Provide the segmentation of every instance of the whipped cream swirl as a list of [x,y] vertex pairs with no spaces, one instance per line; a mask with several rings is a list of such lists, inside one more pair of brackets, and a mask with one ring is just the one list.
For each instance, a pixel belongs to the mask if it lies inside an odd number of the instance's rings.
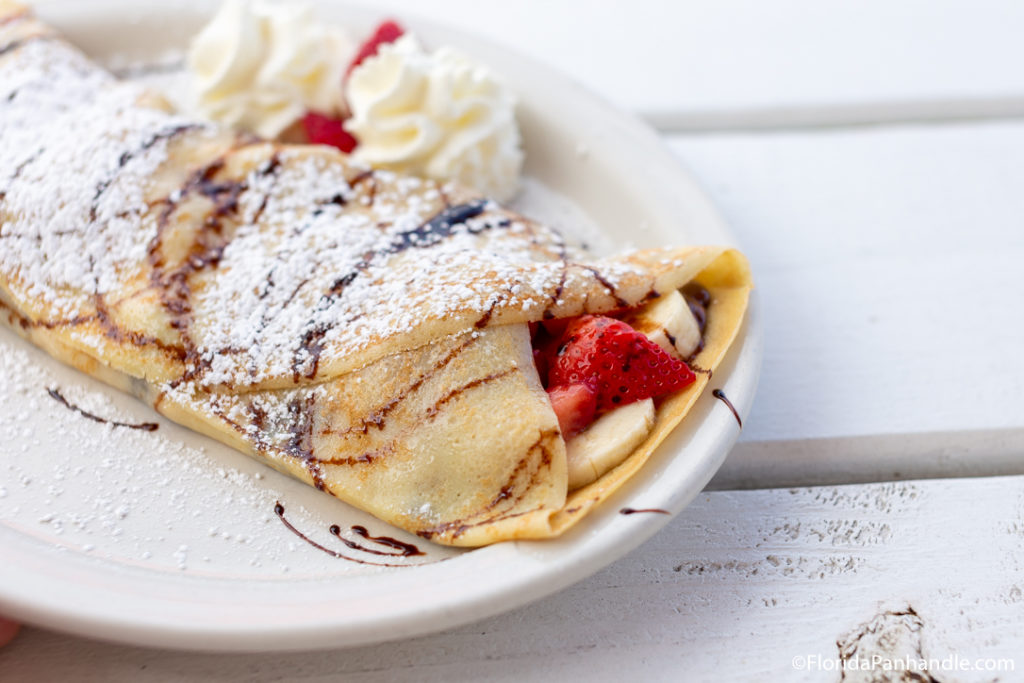
[[493,72],[450,47],[442,47],[432,53],[425,52],[413,35],[406,34],[394,43],[382,45],[376,56],[366,59],[349,74],[346,91],[351,117],[344,126],[360,140],[353,156],[369,164],[441,180],[454,180],[477,189],[499,200],[508,200],[516,191],[523,161],[520,135],[514,115],[515,97]]
[[215,17],[193,40],[187,57],[195,88],[195,107],[200,114],[217,121],[252,131],[266,138],[274,138],[309,110],[335,115],[342,107],[342,84],[345,67],[354,50],[354,45],[340,29],[318,22],[307,5],[296,3],[280,3],[267,0],[227,0]]

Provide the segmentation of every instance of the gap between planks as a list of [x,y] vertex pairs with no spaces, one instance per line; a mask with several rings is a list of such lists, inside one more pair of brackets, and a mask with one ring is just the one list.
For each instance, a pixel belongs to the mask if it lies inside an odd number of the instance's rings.
[[1024,428],[1012,428],[890,435],[873,435],[738,443],[706,488],[710,490],[758,489],[867,483],[925,479],[943,479],[1024,475]]
[[696,110],[683,112],[663,110],[639,111],[639,115],[661,134],[707,134],[731,132],[762,132],[873,127],[879,126],[985,122],[1024,118],[1024,96],[960,99],[926,99],[910,101],[888,101],[811,105],[796,107],[776,107]]

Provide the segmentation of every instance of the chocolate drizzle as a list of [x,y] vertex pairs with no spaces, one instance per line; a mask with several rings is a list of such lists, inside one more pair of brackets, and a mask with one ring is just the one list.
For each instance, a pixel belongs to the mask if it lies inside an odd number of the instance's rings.
[[508,369],[479,378],[473,380],[461,386],[454,389],[435,401],[433,405],[424,412],[423,419],[429,420],[439,413],[446,404],[455,399],[465,392],[486,384],[490,382],[502,379],[517,372],[517,368],[508,368]]
[[362,538],[377,544],[392,549],[386,551],[367,547],[344,537],[341,530],[340,526],[335,524],[329,527],[329,531],[345,544],[348,548],[382,556],[392,556],[405,557],[426,555],[416,545],[385,536],[372,536],[364,526],[354,525],[349,528],[350,532]]
[[160,426],[156,423],[147,422],[135,424],[116,421],[100,417],[88,412],[81,408],[71,403],[55,388],[48,388],[47,392],[49,396],[70,410],[77,413],[90,420],[103,424],[109,424],[113,426],[122,427],[144,431],[156,431]]
[[322,462],[315,457],[313,439],[315,395],[311,393],[304,399],[294,399],[288,403],[288,416],[291,427],[291,434],[284,450],[290,455],[301,459],[312,479],[314,487],[322,491],[327,490],[321,466]]
[[80,316],[68,321],[41,321],[34,324],[50,330],[65,324],[72,327],[85,322],[95,320],[107,338],[119,343],[127,343],[139,347],[153,347],[174,357],[180,359],[185,359],[185,351],[178,347],[164,343],[160,339],[140,333],[136,331],[123,329],[116,324],[102,295],[97,294],[93,298],[96,313],[92,316]]
[[[454,234],[459,226],[464,226],[468,234],[478,234],[486,230],[510,227],[511,221],[504,216],[496,221],[483,221],[477,225],[468,225],[467,221],[484,213],[490,201],[485,199],[479,199],[463,204],[446,207],[416,228],[397,233],[385,246],[369,252],[353,265],[351,270],[336,279],[317,303],[317,311],[327,310],[359,276],[367,270],[377,258],[397,254],[410,249],[425,249],[436,245]],[[298,383],[302,377],[311,379],[316,376],[323,347],[323,340],[332,327],[322,323],[312,323],[303,333],[300,351],[292,359],[293,382]],[[360,182],[364,177],[372,180],[372,174],[360,174],[350,185]]]
[[[397,233],[391,241],[383,247],[367,254],[357,262],[351,271],[339,277],[329,289],[325,298],[329,301],[341,294],[361,272],[365,271],[376,257],[398,254],[411,248],[421,249],[434,246],[455,233],[457,227],[465,224],[469,220],[485,212],[489,200],[479,199],[468,203],[447,207],[417,227]],[[467,232],[477,234],[493,227],[508,227],[510,220],[502,217],[497,223],[484,222],[476,226],[466,226]]]
[[440,372],[459,355],[464,352],[468,346],[477,340],[473,337],[469,337],[449,352],[427,371],[422,374],[414,381],[386,403],[375,409],[359,421],[359,425],[350,427],[338,435],[343,436],[351,432],[366,434],[371,426],[383,431],[388,415],[402,402],[411,396],[426,382]]
[[[526,491],[535,484],[542,471],[550,468],[552,460],[552,452],[547,448],[546,441],[561,436],[557,430],[540,431],[538,438],[529,448],[524,456],[516,465],[506,482],[488,505],[479,513],[473,516],[444,523],[436,527],[417,531],[418,536],[429,539],[439,535],[448,535],[452,538],[456,538],[472,528],[530,514],[537,510],[529,509],[514,513],[507,511],[518,503]],[[539,461],[534,465],[525,484],[519,482],[527,473],[535,451],[539,451],[540,455]],[[484,515],[489,515],[480,519],[475,519]],[[501,505],[507,501],[508,505]]]
[[619,510],[619,514],[624,515],[629,515],[641,513],[647,513],[669,515],[670,513],[666,510],[655,508],[645,508],[637,509],[629,507],[624,507]]
[[[178,354],[187,364],[186,372],[175,384],[192,379],[204,370],[205,364],[189,334],[192,321],[192,294],[190,280],[194,274],[211,267],[217,267],[232,236],[224,228],[223,219],[236,213],[240,196],[248,187],[245,182],[235,180],[219,181],[215,178],[225,165],[227,157],[221,156],[192,174],[179,191],[172,195],[161,213],[156,234],[148,246],[148,256],[151,267],[150,281],[159,294],[161,303],[169,318],[169,324],[180,335],[182,347]],[[196,230],[186,255],[178,264],[168,267],[163,250],[163,239],[172,215],[183,198],[194,193],[206,197],[213,205],[202,223]],[[272,158],[266,166],[268,173],[274,171],[275,163]]]
[[692,360],[688,359],[687,363],[691,371],[697,374],[702,374],[706,376],[709,381],[713,376],[713,370],[709,368],[703,368],[693,363]]
[[103,180],[97,187],[93,197],[93,202],[90,208],[90,221],[96,221],[99,200],[110,186],[117,178],[120,171],[134,158],[144,153],[161,141],[168,141],[185,132],[200,128],[200,124],[189,123],[171,126],[152,135],[134,150],[125,150],[118,159],[117,169],[113,175]]
[[[281,163],[279,153],[275,151],[271,157],[264,165],[259,168],[258,172],[260,176],[273,178],[273,182],[271,189],[277,184]],[[263,196],[260,204],[250,221],[253,225],[260,220],[266,208],[271,196],[271,191],[268,189]],[[318,207],[313,216],[318,215],[316,211],[323,210]]]
[[721,401],[729,408],[736,420],[740,428],[742,428],[742,420],[737,410],[721,389],[715,389],[711,392],[713,396]]
[[[332,525],[329,530],[350,549],[380,556],[393,557],[406,557],[426,554],[415,546],[386,536],[375,537],[370,535],[364,527],[356,525],[350,528],[353,533],[380,545],[393,549],[394,551],[384,551],[364,546],[355,541],[344,538],[338,525]],[[274,507],[274,512],[286,527],[297,536],[319,550],[333,557],[360,564],[384,567],[408,567],[419,566],[424,563],[414,564],[399,564],[374,561],[351,556],[329,548],[317,542],[295,527],[285,516],[285,507],[277,500]]]
[[21,174],[27,166],[37,160],[45,151],[45,147],[41,147],[21,161],[15,169],[12,175],[9,179],[9,182],[13,182],[19,178]]
[[483,329],[489,324],[495,309],[505,298],[501,296],[498,296],[493,299],[488,307],[479,319],[474,323],[474,327],[478,329]]
[[630,304],[619,295],[616,287],[604,276],[597,270],[591,267],[587,269],[601,285],[607,289],[609,293],[616,301],[616,305],[623,309]]
[[347,181],[348,186],[353,189],[357,187],[360,184],[374,177],[374,169],[367,169],[360,172],[351,179]]

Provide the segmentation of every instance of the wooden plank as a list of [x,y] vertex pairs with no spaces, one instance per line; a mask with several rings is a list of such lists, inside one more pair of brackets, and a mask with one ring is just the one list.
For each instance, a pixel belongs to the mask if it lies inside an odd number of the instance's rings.
[[687,0],[671,3],[649,0],[591,2],[583,13],[577,3],[566,0],[479,3],[474,0],[436,0],[426,9],[418,0],[387,0],[374,6],[401,18],[422,17],[455,26],[510,46],[566,72],[614,102],[639,112],[665,129],[680,130],[835,124],[942,118],[1001,117],[1024,114],[1024,71],[1008,66],[1024,62],[1024,5],[1008,0],[913,0],[902,2],[832,0],[809,4],[800,0],[774,0],[770,2]]
[[[839,643],[860,657],[958,659],[960,670],[931,670],[939,681],[1017,680],[1024,669],[1024,578],[1024,477],[1013,477],[772,490],[704,493],[682,516],[635,553],[560,594],[508,614],[432,636],[353,650],[320,653],[231,655],[183,654],[97,643],[29,628],[12,646],[0,652],[0,678],[7,680],[151,681],[187,680],[250,681],[364,681],[541,680],[687,680],[838,680]],[[1003,670],[964,670],[964,663]]]
[[[766,352],[760,387],[736,453],[717,485],[750,485],[760,471],[762,485],[790,484],[803,468],[809,482],[1020,472],[1024,440],[1024,318],[1020,314],[1024,293],[1023,195],[1016,186],[1024,170],[1024,124],[1002,124],[929,126],[837,132],[676,136],[671,146],[705,186],[730,221],[752,261],[766,332]],[[770,455],[757,444],[772,443]]]

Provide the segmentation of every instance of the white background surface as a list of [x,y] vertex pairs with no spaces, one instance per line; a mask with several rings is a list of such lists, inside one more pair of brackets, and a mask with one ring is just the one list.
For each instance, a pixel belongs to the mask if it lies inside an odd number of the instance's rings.
[[[197,656],[100,644],[31,629],[0,655],[0,680],[25,680],[475,680],[479,679],[840,680],[835,668],[800,671],[791,664],[797,656],[835,657],[845,637],[871,621],[896,635],[891,650],[863,649],[891,656],[1015,658],[1016,672],[933,671],[940,681],[1024,680],[1024,477],[952,478],[967,475],[1024,472],[1023,278],[1018,263],[1024,251],[1024,200],[1019,187],[1024,158],[1024,8],[1016,2],[653,2],[608,3],[455,1],[389,2],[399,17],[417,13],[494,37],[574,76],[616,103],[662,125],[666,141],[716,199],[753,261],[766,323],[766,355],[761,387],[740,444],[714,484],[718,487],[936,477],[933,481],[707,493],[641,550],[553,598],[488,621],[420,639],[359,650],[283,656]],[[910,606],[918,617],[896,617]]]

